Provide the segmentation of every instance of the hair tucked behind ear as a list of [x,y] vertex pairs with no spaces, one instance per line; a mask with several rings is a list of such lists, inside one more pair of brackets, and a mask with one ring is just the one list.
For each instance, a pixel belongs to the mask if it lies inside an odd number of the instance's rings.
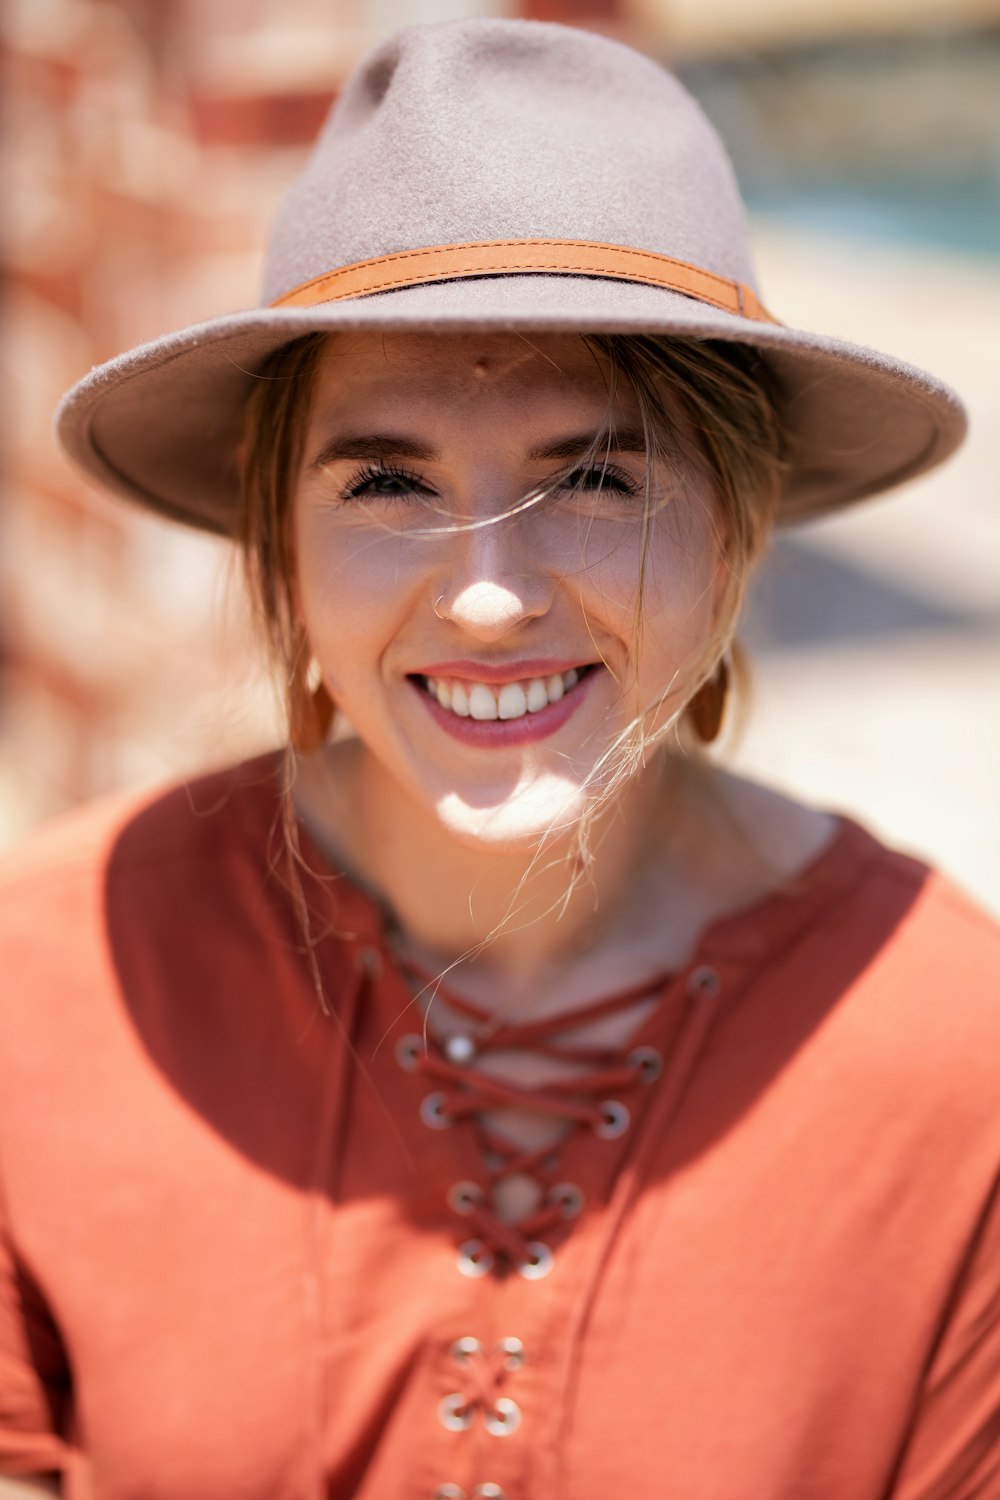
[[294,616],[293,597],[294,557],[291,532],[290,491],[299,465],[313,386],[326,335],[310,334],[274,352],[258,373],[246,412],[243,455],[243,488],[238,535],[252,600],[275,664],[289,685],[295,675],[302,646]]

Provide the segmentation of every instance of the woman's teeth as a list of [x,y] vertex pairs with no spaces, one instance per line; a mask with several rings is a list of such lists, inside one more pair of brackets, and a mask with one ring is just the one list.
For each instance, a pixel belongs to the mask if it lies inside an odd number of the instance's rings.
[[531,713],[536,713],[559,700],[578,682],[580,674],[578,668],[546,677],[508,683],[498,688],[483,684],[447,679],[424,678],[427,689],[442,707],[460,716],[482,721],[517,719]]

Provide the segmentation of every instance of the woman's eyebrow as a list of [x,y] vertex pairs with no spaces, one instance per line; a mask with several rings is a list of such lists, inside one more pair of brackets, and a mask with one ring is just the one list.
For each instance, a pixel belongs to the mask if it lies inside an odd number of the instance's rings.
[[[371,461],[401,459],[423,462],[437,462],[441,456],[436,449],[411,437],[388,433],[338,435],[326,440],[309,467],[316,469],[340,461]],[[598,456],[603,452],[611,452],[644,454],[646,450],[645,438],[641,429],[636,427],[621,427],[610,433],[594,431],[570,435],[554,442],[533,447],[526,456],[529,462],[570,460],[593,450]]]
[[407,459],[424,462],[434,462],[439,456],[435,449],[412,438],[399,435],[398,434],[349,434],[333,437],[326,442],[312,461],[310,468],[318,468],[343,460],[354,460]]
[[531,449],[528,454],[529,461],[568,460],[592,452],[598,457],[609,452],[646,454],[646,441],[642,428],[625,426],[610,431],[597,431],[569,436],[551,444],[542,445]]

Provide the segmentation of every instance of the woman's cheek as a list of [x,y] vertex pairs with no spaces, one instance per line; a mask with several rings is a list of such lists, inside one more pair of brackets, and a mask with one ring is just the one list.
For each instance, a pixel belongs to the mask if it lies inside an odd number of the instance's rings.
[[616,634],[629,641],[633,636],[640,614],[644,628],[665,630],[673,641],[697,636],[711,628],[713,585],[716,563],[715,549],[708,546],[704,534],[678,536],[675,529],[653,523],[645,536],[640,523],[630,521],[592,529],[585,556],[577,562],[582,594]]
[[548,535],[541,537],[537,555],[544,555],[552,572],[566,583],[571,591],[576,592],[587,616],[595,614],[616,634],[621,634],[634,614],[641,571],[641,527],[627,517],[619,520],[570,518],[561,524],[555,522],[547,528]]
[[386,534],[385,528],[365,526],[355,520],[320,517],[319,523],[302,527],[299,575],[303,621],[312,654],[319,660],[328,688],[349,720],[364,719],[370,703],[378,699],[386,653],[406,632],[420,608],[420,600],[430,599],[430,588],[422,586],[415,566],[414,547],[403,538]]
[[347,616],[356,623],[376,620],[407,594],[407,586],[419,569],[422,549],[386,527],[357,517],[321,513],[305,521],[300,530],[299,575],[307,614]]

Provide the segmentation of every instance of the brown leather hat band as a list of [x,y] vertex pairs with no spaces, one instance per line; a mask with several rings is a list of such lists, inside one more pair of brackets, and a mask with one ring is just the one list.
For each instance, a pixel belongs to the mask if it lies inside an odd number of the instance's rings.
[[337,268],[299,286],[272,302],[273,307],[304,307],[442,280],[523,273],[580,275],[619,279],[670,289],[750,320],[776,323],[749,286],[676,259],[653,252],[587,241],[535,239],[490,241],[447,245],[402,251]]

